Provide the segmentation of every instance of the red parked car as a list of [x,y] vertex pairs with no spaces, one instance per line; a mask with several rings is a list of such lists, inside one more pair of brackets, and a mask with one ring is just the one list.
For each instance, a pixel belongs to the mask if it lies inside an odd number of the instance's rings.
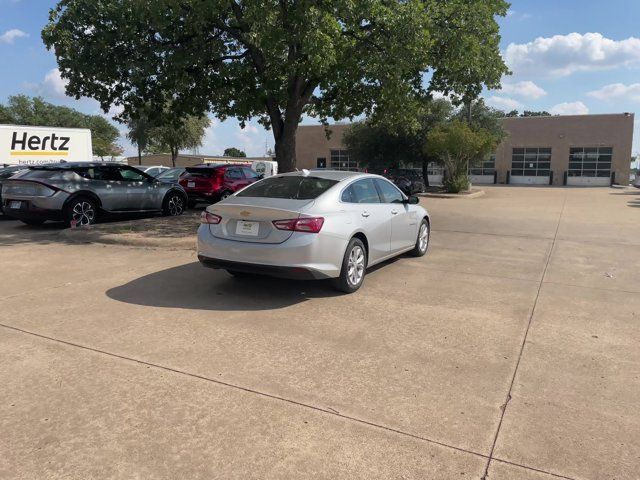
[[248,166],[229,164],[222,165],[206,164],[203,164],[192,167],[187,167],[185,173],[179,178],[179,183],[184,189],[188,196],[188,203],[190,207],[194,207],[197,203],[206,203],[211,204],[227,197],[248,185],[263,178]]

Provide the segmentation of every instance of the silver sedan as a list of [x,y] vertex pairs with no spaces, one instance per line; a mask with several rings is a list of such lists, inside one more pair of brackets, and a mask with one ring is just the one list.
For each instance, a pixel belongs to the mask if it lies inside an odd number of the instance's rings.
[[406,197],[393,183],[380,176],[369,174],[326,170],[312,171],[303,170],[267,178],[251,185],[203,211],[198,232],[198,258],[205,266],[224,269],[234,275],[260,274],[297,279],[331,279],[339,290],[349,293],[354,292],[362,285],[367,268],[405,252],[422,257],[429,249],[430,219],[426,210],[418,205],[418,197]]

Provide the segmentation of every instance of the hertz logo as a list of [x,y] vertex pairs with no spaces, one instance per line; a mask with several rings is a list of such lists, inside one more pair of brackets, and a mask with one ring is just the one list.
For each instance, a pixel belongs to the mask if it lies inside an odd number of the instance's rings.
[[68,145],[70,137],[56,135],[55,133],[42,137],[35,135],[28,136],[25,131],[21,135],[17,132],[13,132],[11,143],[11,151],[10,155],[14,156],[25,155],[57,155],[64,156],[68,155],[69,149]]

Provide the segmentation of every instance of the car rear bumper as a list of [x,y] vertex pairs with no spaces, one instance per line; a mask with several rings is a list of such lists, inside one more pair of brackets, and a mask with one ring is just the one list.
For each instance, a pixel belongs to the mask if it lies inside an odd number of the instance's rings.
[[210,268],[265,275],[282,278],[301,280],[315,280],[332,278],[321,272],[303,267],[294,267],[276,266],[260,264],[240,262],[210,258],[202,255],[198,255],[199,261],[205,266]]
[[189,201],[196,201],[204,203],[212,203],[217,202],[220,198],[221,192],[217,191],[206,192],[198,191],[192,191],[186,190],[187,195]]
[[294,232],[286,241],[276,244],[237,241],[218,238],[212,235],[208,225],[201,225],[198,230],[198,255],[201,262],[209,267],[257,273],[287,278],[308,279],[334,278],[339,276],[347,241],[335,236]]
[[23,200],[21,202],[20,208],[10,208],[11,200],[4,198],[2,206],[2,212],[6,216],[21,220],[46,220],[59,221],[63,220],[62,210],[58,209],[51,209],[41,208],[31,202]]

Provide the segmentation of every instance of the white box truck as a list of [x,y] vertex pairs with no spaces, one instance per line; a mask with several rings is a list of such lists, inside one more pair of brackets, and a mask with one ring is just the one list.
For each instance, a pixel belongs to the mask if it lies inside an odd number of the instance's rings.
[[92,148],[91,133],[90,129],[60,128],[56,127],[32,126],[0,125],[0,165],[37,165],[49,163],[68,162],[91,162],[93,157]]

